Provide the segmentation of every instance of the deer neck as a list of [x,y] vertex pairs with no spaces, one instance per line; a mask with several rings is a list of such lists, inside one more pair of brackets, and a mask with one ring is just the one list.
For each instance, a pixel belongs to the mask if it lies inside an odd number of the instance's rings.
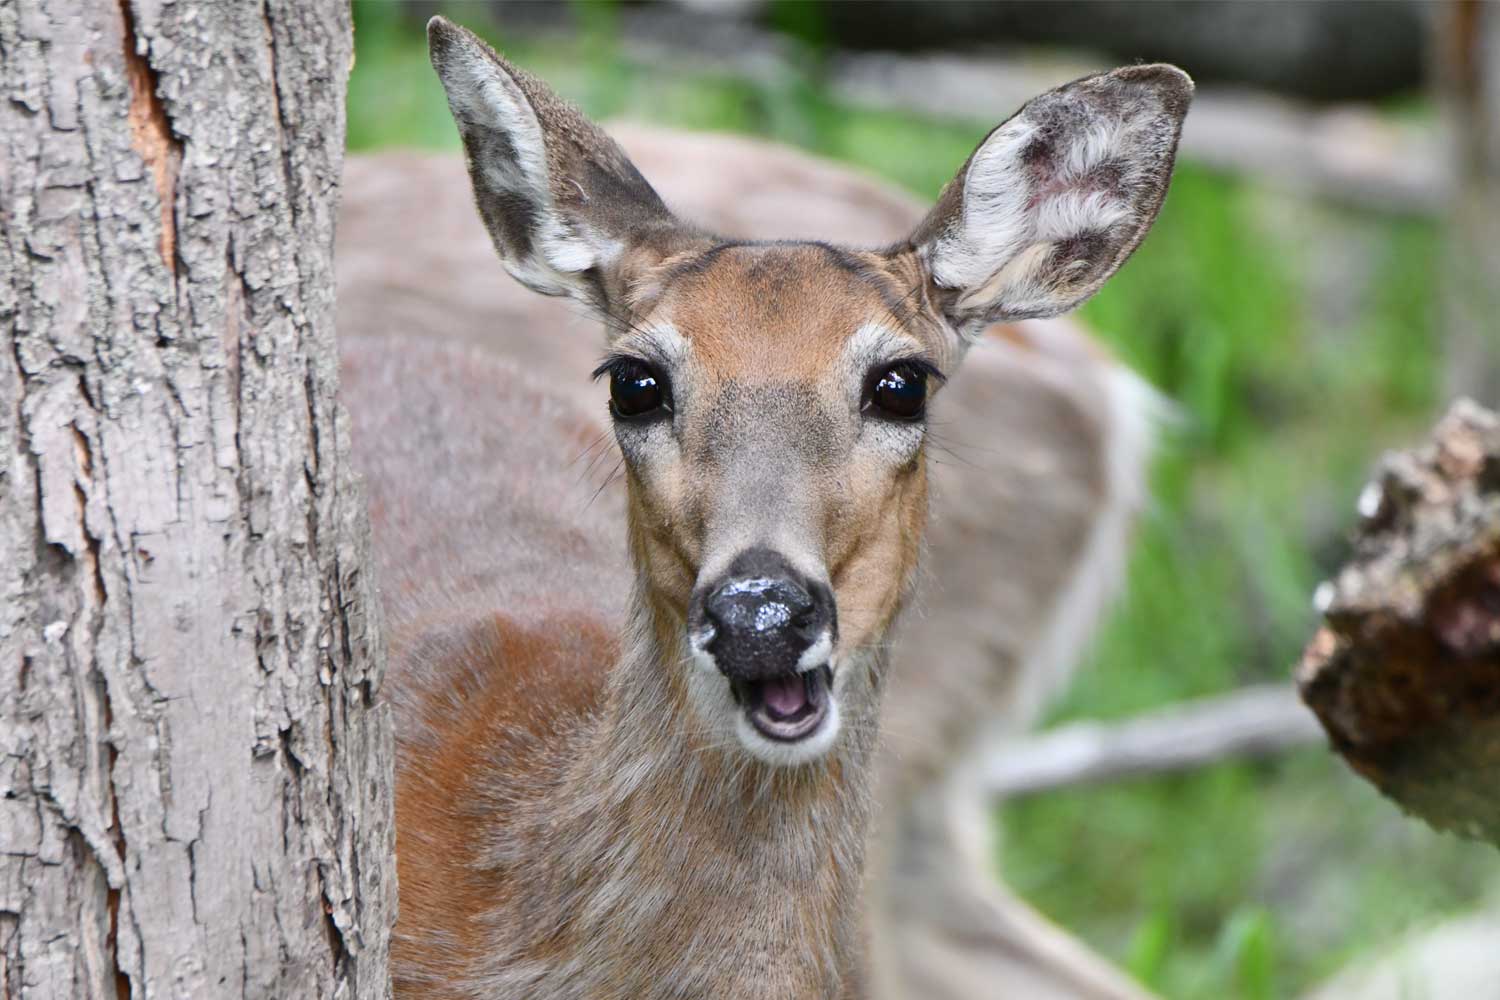
[[796,768],[776,768],[753,759],[727,733],[711,734],[694,716],[687,700],[683,625],[670,610],[636,599],[597,730],[574,772],[582,790],[559,873],[579,890],[580,939],[589,942],[602,982],[630,984],[621,996],[681,995],[685,984],[702,983],[702,996],[836,997],[847,983],[858,938],[858,902],[870,801],[870,768],[876,720],[849,713],[837,748],[824,760]]

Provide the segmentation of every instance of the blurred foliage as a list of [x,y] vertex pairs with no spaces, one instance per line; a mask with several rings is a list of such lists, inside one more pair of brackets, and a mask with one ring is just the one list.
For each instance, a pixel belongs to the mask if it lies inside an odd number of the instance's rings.
[[[1084,310],[1084,317],[1108,343],[1176,403],[1179,413],[1155,472],[1155,503],[1132,563],[1127,595],[1054,719],[1125,716],[1174,701],[1286,676],[1314,622],[1308,595],[1340,559],[1356,493],[1380,450],[1417,439],[1438,406],[1439,345],[1433,331],[1437,230],[1425,222],[1371,218],[1281,197],[1185,163],[1181,165],[1159,221],[1135,257]],[[1500,868],[1493,850],[1440,837],[1404,817],[1319,749],[1260,764],[1226,763],[1195,773],[1032,797],[1001,810],[1005,878],[1046,912],[1168,997],[1257,1000],[1294,995],[1344,962],[1434,918],[1492,899]],[[620,54],[612,4],[576,4],[576,35],[547,38],[510,37],[486,19],[482,4],[448,5],[450,11],[594,115],[769,137],[856,165],[917,193],[934,196],[993,122],[953,122],[845,106],[824,96],[817,83],[817,12],[791,2],[775,4],[772,21],[807,48],[805,61],[773,83],[632,63]],[[357,62],[350,85],[349,144],[354,151],[390,145],[456,147],[456,135],[426,56],[420,25],[389,3],[355,3]]]

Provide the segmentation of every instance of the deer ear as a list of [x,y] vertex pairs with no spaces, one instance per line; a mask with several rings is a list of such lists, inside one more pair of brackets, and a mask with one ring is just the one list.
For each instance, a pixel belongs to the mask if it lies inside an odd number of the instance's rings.
[[1054,315],[1075,307],[1095,292],[1135,249],[1156,217],[1166,191],[1193,85],[1186,73],[1168,65],[1142,65],[1084,78],[1035,98],[987,136],[911,239],[912,247],[924,261],[941,310],[959,332],[972,336],[991,322]]
[[618,145],[581,113],[537,79],[511,65],[475,35],[439,16],[427,23],[430,55],[462,138],[478,209],[506,269],[521,283],[546,295],[569,295],[606,310],[634,267],[646,266],[667,255],[688,235]]

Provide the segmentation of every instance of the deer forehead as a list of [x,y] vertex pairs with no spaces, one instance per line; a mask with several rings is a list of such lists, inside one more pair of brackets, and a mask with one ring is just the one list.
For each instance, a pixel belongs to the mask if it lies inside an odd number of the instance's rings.
[[884,256],[816,243],[798,244],[719,244],[670,263],[660,279],[652,316],[671,325],[691,359],[696,393],[724,387],[786,383],[837,390],[854,370],[897,356],[932,355],[943,346],[912,301],[915,288]]

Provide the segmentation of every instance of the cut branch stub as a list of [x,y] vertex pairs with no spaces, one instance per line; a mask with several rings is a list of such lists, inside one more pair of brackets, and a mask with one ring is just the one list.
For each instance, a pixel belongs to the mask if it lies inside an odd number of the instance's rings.
[[1388,455],[1360,498],[1354,556],[1333,581],[1321,585],[1315,599],[1326,620],[1305,649],[1295,675],[1303,698],[1320,719],[1334,747],[1354,769],[1406,809],[1437,827],[1500,844],[1500,415],[1461,399],[1438,424],[1430,441],[1416,450]]

